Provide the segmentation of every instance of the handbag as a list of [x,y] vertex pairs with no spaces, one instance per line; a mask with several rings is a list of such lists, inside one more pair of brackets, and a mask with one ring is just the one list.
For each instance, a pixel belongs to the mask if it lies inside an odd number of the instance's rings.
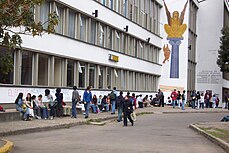
[[130,115],[131,118],[135,123],[136,119],[136,113],[134,112],[133,111]]

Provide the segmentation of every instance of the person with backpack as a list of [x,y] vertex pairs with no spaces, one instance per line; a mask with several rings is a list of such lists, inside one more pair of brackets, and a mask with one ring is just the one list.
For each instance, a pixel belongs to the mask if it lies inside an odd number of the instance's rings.
[[110,99],[112,107],[112,111],[111,114],[115,114],[115,110],[116,100],[118,96],[118,94],[116,90],[116,87],[114,87],[112,92],[110,94]]
[[122,121],[122,114],[123,110],[122,112],[123,108],[124,99],[123,95],[123,91],[120,91],[120,94],[117,98],[117,102],[116,100],[118,112],[118,117],[117,121],[119,122]]

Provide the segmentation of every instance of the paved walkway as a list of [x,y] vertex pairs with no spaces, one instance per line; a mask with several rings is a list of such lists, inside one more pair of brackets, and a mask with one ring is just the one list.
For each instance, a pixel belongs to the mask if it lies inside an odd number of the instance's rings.
[[[66,128],[77,125],[81,124],[85,124],[88,120],[93,119],[100,119],[104,120],[111,119],[116,119],[117,117],[117,113],[114,115],[112,115],[108,112],[109,113],[105,112],[104,113],[94,114],[90,113],[89,119],[84,119],[84,117],[82,114],[78,114],[78,118],[76,119],[68,117],[56,118],[53,120],[40,120],[26,121],[22,121],[4,122],[0,123],[0,136],[9,135],[19,134],[35,132],[47,130],[49,130],[61,128]],[[185,111],[183,111],[177,108],[173,109],[172,107],[168,106],[167,106],[163,108],[153,107],[149,107],[141,109],[137,109],[135,113],[152,113],[156,114],[169,113],[209,113],[207,112],[214,113],[229,113],[229,111],[224,109],[213,109],[195,110],[188,108],[187,107]]]

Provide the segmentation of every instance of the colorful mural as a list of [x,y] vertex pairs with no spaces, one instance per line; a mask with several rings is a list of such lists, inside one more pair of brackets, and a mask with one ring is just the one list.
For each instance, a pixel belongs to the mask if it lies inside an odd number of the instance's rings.
[[168,46],[168,43],[165,48],[165,44],[163,47],[164,56],[164,60],[163,63],[166,63],[164,62],[169,61],[170,55],[170,50]]
[[170,72],[170,78],[179,78],[179,45],[181,44],[181,40],[183,40],[183,35],[187,28],[187,24],[183,24],[185,13],[188,2],[187,0],[183,9],[183,10],[179,16],[179,11],[175,11],[172,13],[172,17],[165,2],[164,3],[165,8],[167,17],[168,24],[166,24],[164,25],[164,29],[167,35],[167,40],[168,40],[170,45],[172,45],[171,59]]

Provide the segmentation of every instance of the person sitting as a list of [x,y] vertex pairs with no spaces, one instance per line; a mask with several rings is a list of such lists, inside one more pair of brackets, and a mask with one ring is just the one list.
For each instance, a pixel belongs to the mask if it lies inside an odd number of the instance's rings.
[[31,93],[28,93],[26,99],[25,103],[28,108],[29,112],[29,117],[31,117],[31,119],[34,118],[33,104],[31,98]]
[[137,99],[138,104],[139,108],[143,108],[143,104],[142,95],[139,95],[139,97]]
[[4,108],[0,105],[0,112],[5,112]]
[[22,113],[22,116],[24,121],[28,121],[29,119],[29,111],[23,99],[23,93],[19,93],[15,101],[16,106],[16,110]]
[[160,106],[160,98],[159,100],[157,93],[150,103],[151,105],[156,106]]
[[36,118],[37,119],[41,119],[41,111],[38,105],[38,100],[37,102],[36,97],[34,94],[31,98],[31,100],[33,104],[33,108],[34,114]]
[[102,95],[100,95],[97,101],[98,106],[100,111],[102,110]]
[[104,97],[102,99],[102,111],[107,111],[108,113],[109,109],[109,104],[107,100],[108,98],[105,94]]
[[229,122],[229,115],[228,115],[224,117],[223,118],[221,121],[222,122]]
[[48,119],[48,111],[47,106],[45,106],[42,100],[42,95],[40,95],[38,96],[37,105],[40,109],[41,118],[44,119]]
[[97,99],[96,95],[93,95],[92,101],[90,105],[92,108],[93,113],[97,113]]
[[147,95],[143,98],[143,102],[144,106],[145,107],[149,106],[150,101],[148,99],[148,95]]

